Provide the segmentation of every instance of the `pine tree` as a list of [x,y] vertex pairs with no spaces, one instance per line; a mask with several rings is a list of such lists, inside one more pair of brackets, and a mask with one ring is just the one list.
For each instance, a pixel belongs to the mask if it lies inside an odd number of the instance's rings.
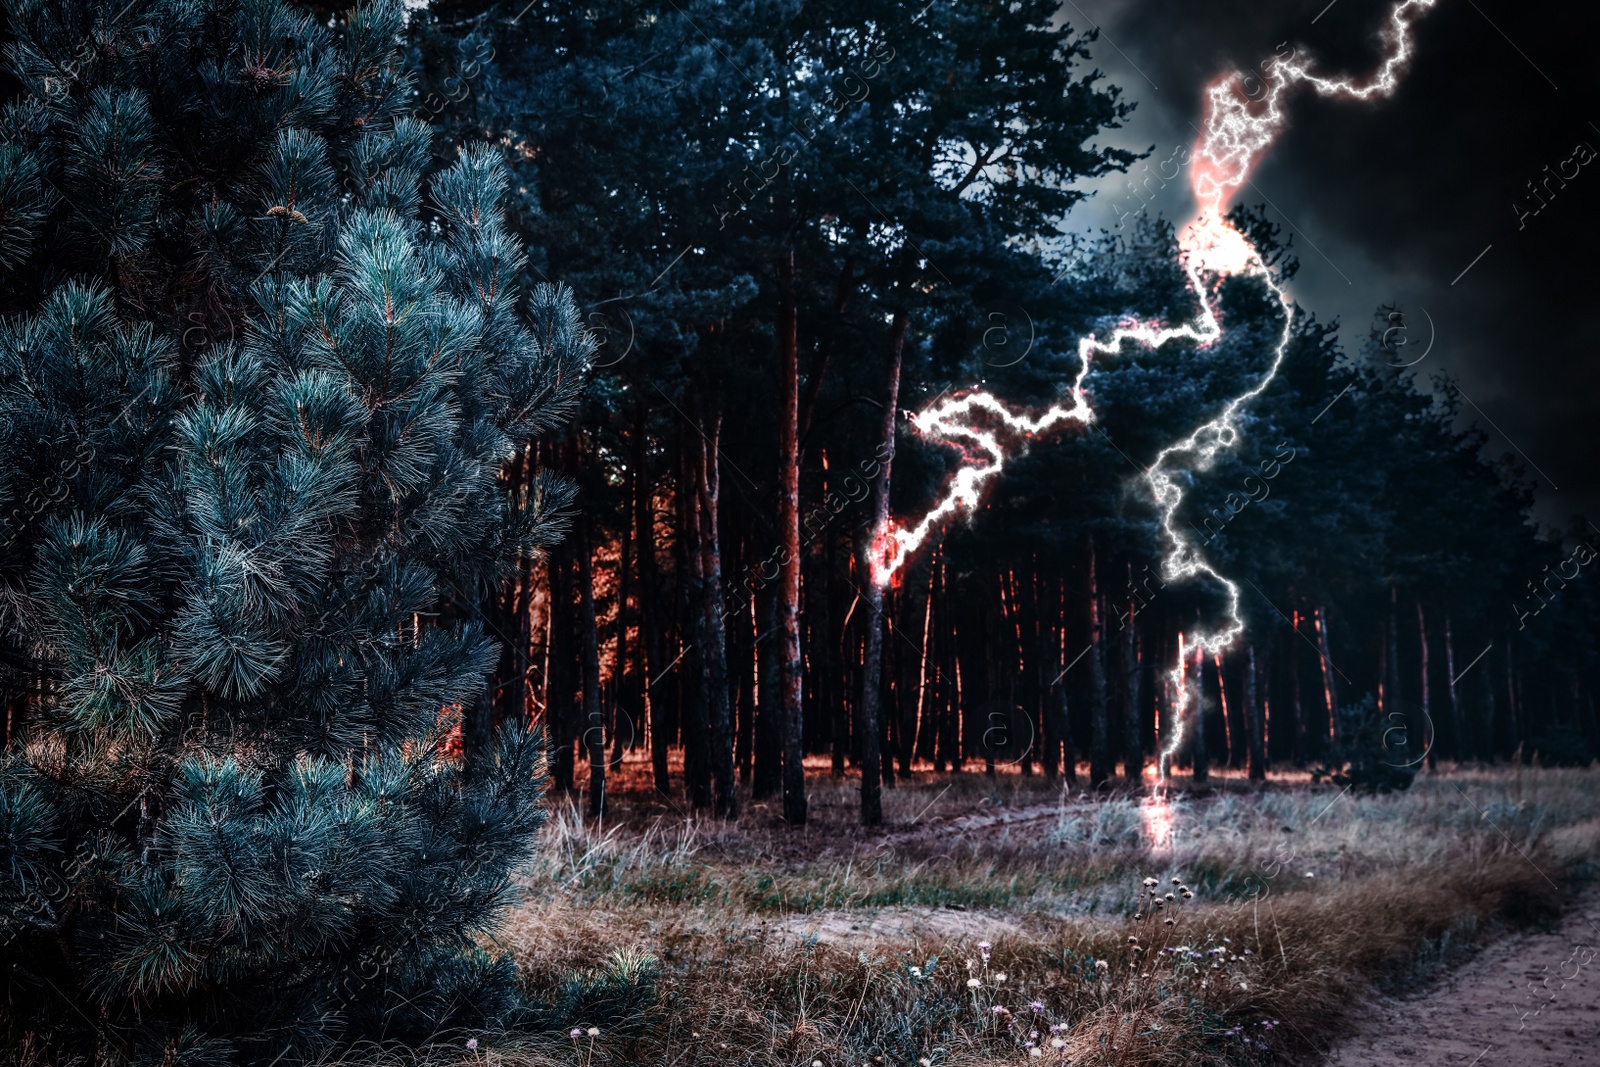
[[547,476],[514,508],[497,482],[501,466],[568,417],[592,348],[565,289],[518,290],[523,255],[501,218],[508,177],[495,150],[477,145],[430,173],[431,138],[398,59],[402,5],[376,2],[326,26],[276,0],[157,0],[139,5],[83,0],[12,5],[5,56],[19,88],[0,118],[0,438],[0,650],[8,718],[0,775],[0,1032],[97,1062],[206,1063],[306,1060],[360,1039],[421,1040],[451,1029],[505,1027],[520,1011],[510,960],[483,947],[542,817],[543,740],[509,721],[492,750],[464,763],[456,740],[462,708],[481,707],[496,652],[483,610],[501,579],[564,532],[568,486]]

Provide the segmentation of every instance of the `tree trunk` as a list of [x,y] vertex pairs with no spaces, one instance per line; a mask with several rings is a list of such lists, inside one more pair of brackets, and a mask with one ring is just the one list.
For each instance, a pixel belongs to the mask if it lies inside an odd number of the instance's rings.
[[[916,651],[914,657],[907,648],[899,659],[900,668],[896,675],[900,689],[897,701],[897,711],[900,724],[897,751],[900,781],[909,781],[912,776],[912,765],[920,740],[926,671],[928,610],[924,595],[910,596],[909,592],[900,602],[900,615],[916,620],[918,624],[913,644]],[[905,588],[909,591],[911,587],[908,574]]]
[[1059,746],[1063,778],[1070,789],[1077,786],[1076,756],[1070,727],[1070,709],[1065,681],[1056,685],[1048,714],[1047,741]]
[[1256,651],[1252,642],[1247,648],[1245,708],[1248,734],[1248,776],[1251,781],[1261,781],[1265,779],[1266,767],[1264,724],[1264,713],[1262,708]]
[[765,799],[777,795],[781,789],[784,724],[781,696],[780,641],[778,634],[778,597],[776,588],[763,588],[755,594],[758,629],[756,641],[757,676],[757,703],[755,723],[752,799]]
[[1448,723],[1450,743],[1449,754],[1458,762],[1463,759],[1467,750],[1457,691],[1451,615],[1447,613],[1445,619],[1445,648],[1448,685],[1449,713]]
[[1103,654],[1102,614],[1096,574],[1096,547],[1092,534],[1087,541],[1087,619],[1091,649],[1089,654],[1090,680],[1090,724],[1091,728],[1090,757],[1090,784],[1094,789],[1103,786],[1109,778],[1109,730],[1105,668]]
[[1332,672],[1329,629],[1325,606],[1318,606],[1316,613],[1316,624],[1327,713],[1327,738],[1330,743],[1337,742],[1338,734],[1337,691]]
[[[1192,777],[1196,783],[1206,783],[1209,779],[1209,753],[1206,729],[1206,704],[1203,681],[1204,669],[1204,647],[1197,645],[1193,655],[1195,679],[1191,686],[1194,697],[1190,711],[1191,723],[1189,746],[1192,762]],[[1219,695],[1221,691],[1221,677],[1218,673]]]
[[696,500],[701,514],[697,526],[700,536],[704,639],[702,654],[707,667],[710,732],[710,766],[714,789],[713,808],[716,815],[732,820],[738,816],[733,756],[733,728],[728,679],[726,631],[724,625],[720,536],[718,518],[720,475],[718,444],[720,440],[721,417],[713,418],[710,434],[702,434],[697,472]]
[[873,488],[873,512],[860,545],[861,577],[865,584],[865,635],[859,720],[862,743],[861,787],[861,824],[872,826],[882,824],[880,783],[879,722],[883,676],[883,588],[876,573],[885,546],[878,543],[888,529],[891,468],[894,451],[898,397],[903,350],[909,316],[903,307],[895,311],[891,330],[885,398],[878,440],[879,472]]
[[1480,756],[1485,762],[1493,764],[1496,754],[1496,685],[1494,675],[1492,658],[1484,666],[1481,690],[1483,694],[1483,716],[1480,745]]
[[736,728],[735,733],[735,759],[740,785],[750,785],[752,776],[754,746],[755,692],[754,665],[755,651],[754,603],[742,598],[745,590],[741,589],[738,609],[728,615],[733,628],[732,652],[734,659]]
[[635,411],[631,464],[636,474],[633,503],[637,566],[640,639],[640,689],[643,707],[650,721],[650,745],[655,790],[664,796],[671,793],[669,758],[670,725],[666,697],[667,687],[657,688],[661,680],[656,674],[666,672],[666,661],[663,656],[658,601],[659,586],[652,498],[653,483],[648,474],[648,448],[646,410],[641,401]]
[[681,623],[691,650],[678,671],[683,676],[682,737],[685,788],[691,805],[696,811],[712,807],[710,701],[711,686],[709,638],[705,614],[704,535],[697,489],[700,479],[701,441],[690,442],[681,434],[677,503],[679,516],[678,561],[682,578],[679,590]]
[[586,518],[581,524],[581,537],[578,546],[578,575],[582,632],[583,742],[589,761],[588,811],[591,817],[601,817],[605,812],[606,774],[605,733],[600,688],[600,672],[597,623],[593,589],[591,525]]
[[1523,739],[1521,734],[1518,702],[1517,698],[1514,659],[1512,646],[1509,640],[1506,647],[1506,679],[1508,703],[1506,719],[1510,730],[1510,741],[1513,752],[1520,748]]
[[1401,696],[1401,677],[1398,632],[1397,590],[1391,582],[1390,589],[1390,603],[1385,646],[1384,683],[1380,691],[1380,717],[1387,721],[1388,713],[1400,710]]
[[1423,607],[1418,599],[1415,604],[1419,634],[1420,656],[1420,703],[1422,715],[1423,744],[1427,757],[1427,764],[1430,771],[1436,770],[1435,733],[1431,716],[1429,666],[1429,643]]
[[[1223,664],[1220,653],[1214,653],[1212,659],[1217,683],[1221,712],[1225,729],[1224,733],[1225,747],[1227,754],[1226,766],[1230,769],[1238,765],[1240,761],[1237,757],[1236,740],[1232,720],[1233,707],[1227,699]],[[1197,671],[1202,668],[1197,665]]]
[[780,304],[778,331],[782,396],[780,458],[779,526],[783,549],[778,599],[780,635],[780,697],[783,709],[783,817],[792,825],[803,825],[808,818],[803,753],[803,671],[799,614],[800,588],[798,421],[798,349],[794,254],[791,248],[779,262]]
[[[1294,721],[1294,736],[1293,759],[1296,767],[1303,769],[1308,758],[1308,733],[1304,714],[1298,665],[1301,658],[1298,642],[1291,642],[1290,647],[1290,665],[1291,711]],[[1293,616],[1293,628],[1298,634],[1299,614],[1297,610]]]
[[550,615],[547,639],[546,706],[546,723],[553,754],[552,780],[556,789],[569,794],[575,789],[575,757],[573,732],[570,727],[573,701],[577,687],[571,680],[573,662],[570,573],[571,545],[563,544],[552,549],[549,558]]
[[[835,618],[831,577],[834,571],[835,541],[828,530],[823,530],[820,554],[809,554],[806,559],[809,575],[805,588],[810,636],[808,661],[812,668],[810,681],[813,694],[813,728],[826,724],[831,761],[830,771],[835,778],[843,778],[851,758],[852,734],[847,714],[848,702],[837,683],[844,670],[835,663],[835,648],[847,636],[849,613],[841,620],[847,625],[839,625]],[[826,472],[821,487],[824,500],[830,495]]]
[[[607,726],[611,738],[612,752],[608,766],[608,770],[617,770],[622,763],[624,746],[632,745],[636,735],[635,729],[638,686],[638,671],[629,668],[629,607],[632,591],[632,561],[634,541],[631,521],[623,521],[619,554],[615,625],[616,651],[611,682],[612,691]],[[639,480],[637,469],[629,469],[628,498],[631,505],[634,483]],[[626,724],[619,723],[619,717],[626,720]]]
[[1124,768],[1126,780],[1136,786],[1142,783],[1144,766],[1141,686],[1142,674],[1137,635],[1137,617],[1138,597],[1133,591],[1133,574],[1130,562],[1127,567],[1129,590],[1128,609],[1123,630],[1123,659],[1125,706],[1124,739]]

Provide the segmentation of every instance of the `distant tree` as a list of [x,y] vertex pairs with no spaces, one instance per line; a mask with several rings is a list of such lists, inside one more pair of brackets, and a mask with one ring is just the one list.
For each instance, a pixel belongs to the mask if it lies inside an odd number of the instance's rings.
[[272,0],[79,2],[12,5],[6,53],[18,89],[0,115],[0,281],[11,315],[0,328],[0,542],[0,641],[7,663],[8,743],[0,764],[0,1032],[13,1048],[29,1032],[64,1060],[155,1063],[293,1062],[321,1057],[358,1039],[420,1040],[448,1029],[504,1027],[520,1010],[509,959],[484,947],[542,817],[543,741],[518,721],[462,759],[459,722],[486,709],[495,648],[482,609],[517,563],[561,536],[570,489],[545,476],[513,507],[497,481],[502,467],[571,413],[592,348],[566,291],[518,289],[522,255],[501,219],[508,177],[497,150],[477,145],[425,180],[432,142],[399,65],[400,3],[374,3],[328,25]]

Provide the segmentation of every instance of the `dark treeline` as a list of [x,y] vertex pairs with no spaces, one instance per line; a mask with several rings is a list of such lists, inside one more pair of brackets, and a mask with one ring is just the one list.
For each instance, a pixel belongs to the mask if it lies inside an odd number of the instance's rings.
[[[1231,278],[1216,297],[1227,335],[1210,349],[1177,342],[1102,360],[1088,382],[1098,420],[1038,440],[995,481],[978,512],[920,551],[881,595],[863,575],[879,515],[920,515],[960,458],[953,448],[920,440],[902,413],[978,383],[1017,406],[1059,399],[1077,372],[1076,337],[1130,314],[1184,321],[1195,313],[1170,228],[1159,224],[1087,244],[1064,239],[1057,223],[1080,198],[1072,182],[1128,165],[1129,154],[1093,146],[1130,106],[1092,70],[1093,36],[1056,23],[1050,4],[709,4],[532,5],[513,23],[438,5],[416,34],[418,54],[458,129],[499,139],[511,155],[536,272],[572,283],[602,344],[585,417],[523,472],[553,465],[581,482],[580,530],[503,596],[498,715],[543,717],[552,731],[559,787],[587,786],[593,812],[622,749],[649,748],[658,789],[733,817],[741,784],[804,820],[804,755],[862,775],[863,818],[878,820],[878,791],[912,772],[1015,765],[1024,773],[1138,779],[1173,734],[1171,670],[1182,644],[1223,622],[1227,593],[1217,582],[1162,580],[1163,543],[1143,467],[1265,373],[1284,326],[1280,306],[1259,279]],[[1306,766],[1333,753],[1343,707],[1363,701],[1429,759],[1498,759],[1520,750],[1578,759],[1597,738],[1588,524],[1542,537],[1530,520],[1531,482],[1461,418],[1452,384],[1408,368],[1392,309],[1380,309],[1366,351],[1342,353],[1332,326],[1297,310],[1281,374],[1242,416],[1240,442],[1208,469],[1181,471],[1188,490],[1174,527],[1238,584],[1245,635],[1198,668],[1202,701],[1176,762],[1201,779],[1214,767]],[[1293,252],[1259,211],[1234,214],[1284,282],[1295,274]],[[681,782],[668,752],[683,749]]]

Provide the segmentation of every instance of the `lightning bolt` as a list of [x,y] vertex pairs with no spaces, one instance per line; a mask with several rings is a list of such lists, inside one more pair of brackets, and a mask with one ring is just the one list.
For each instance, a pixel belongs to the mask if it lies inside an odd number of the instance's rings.
[[[1195,322],[1177,326],[1126,320],[1104,337],[1084,336],[1078,343],[1079,368],[1067,404],[1053,405],[1038,415],[1015,412],[987,391],[975,390],[937,403],[910,417],[914,429],[927,439],[949,442],[963,451],[963,462],[935,505],[915,523],[901,526],[892,520],[875,532],[871,578],[883,586],[953,514],[976,511],[985,485],[1002,472],[1008,457],[1007,441],[1025,441],[1065,423],[1091,424],[1095,417],[1083,391],[1095,354],[1116,355],[1126,340],[1155,348],[1180,337],[1208,346],[1223,335],[1212,299],[1222,280],[1235,274],[1261,278],[1284,309],[1283,327],[1268,370],[1251,389],[1231,399],[1219,414],[1160,452],[1144,476],[1158,509],[1165,551],[1161,566],[1164,581],[1209,577],[1227,590],[1227,617],[1216,629],[1193,634],[1168,675],[1174,694],[1172,735],[1162,749],[1163,766],[1181,746],[1204,655],[1224,652],[1244,630],[1238,585],[1217,572],[1173,522],[1185,495],[1169,464],[1174,457],[1189,456],[1192,469],[1207,470],[1220,452],[1239,441],[1236,417],[1244,405],[1266,389],[1278,372],[1291,337],[1292,303],[1254,247],[1224,219],[1226,204],[1287,125],[1286,99],[1303,84],[1321,95],[1366,100],[1391,95],[1413,51],[1412,23],[1419,12],[1432,8],[1437,0],[1402,0],[1392,8],[1382,30],[1384,61],[1365,82],[1326,77],[1314,71],[1311,58],[1297,53],[1273,61],[1260,92],[1252,94],[1232,74],[1219,77],[1206,87],[1204,124],[1195,146],[1192,188],[1199,210],[1179,236],[1180,261],[1201,308]],[[1192,656],[1195,663],[1192,680],[1186,664]]]

